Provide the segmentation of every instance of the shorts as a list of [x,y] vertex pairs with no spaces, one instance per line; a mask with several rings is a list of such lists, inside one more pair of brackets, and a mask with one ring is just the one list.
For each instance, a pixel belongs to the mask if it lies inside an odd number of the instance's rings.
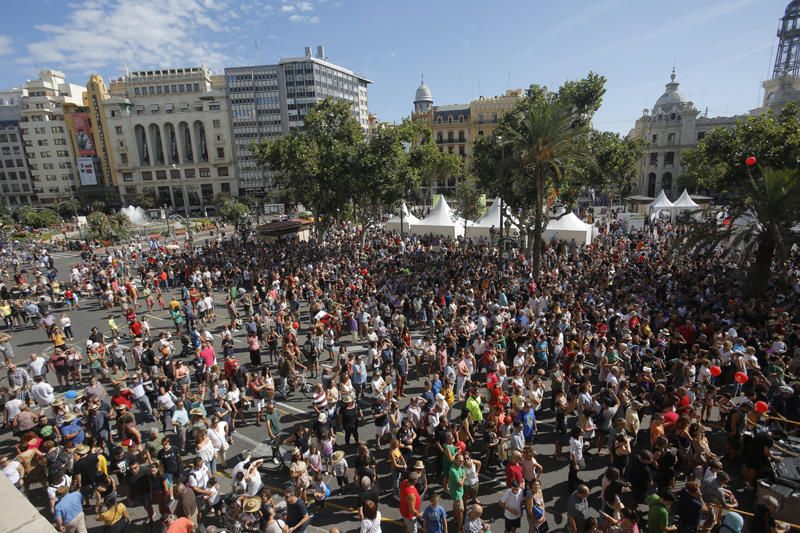
[[521,524],[521,517],[518,517],[513,519],[505,518],[505,531],[511,531],[511,530],[519,528]]
[[453,500],[453,511],[456,512],[456,511],[463,512],[465,509],[463,499]]
[[418,520],[415,518],[405,518],[404,516],[403,521],[405,525],[407,533],[417,533],[418,529]]
[[376,437],[377,436],[381,437],[390,432],[390,426],[388,423],[382,426],[375,426]]

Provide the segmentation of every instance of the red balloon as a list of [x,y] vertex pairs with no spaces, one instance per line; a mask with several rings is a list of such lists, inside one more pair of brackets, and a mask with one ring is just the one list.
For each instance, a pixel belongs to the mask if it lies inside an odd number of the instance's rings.
[[757,412],[762,414],[768,411],[769,407],[767,403],[763,401],[760,400],[755,403],[754,408]]
[[742,372],[737,372],[734,377],[735,381],[740,384],[743,384],[745,383],[749,380],[748,375]]
[[757,164],[757,160],[756,157],[752,156],[750,156],[746,158],[745,162],[748,167],[751,167],[756,165]]
[[298,330],[299,330],[300,326],[298,322],[296,321],[292,323],[292,325],[293,329]]
[[713,377],[717,377],[721,375],[721,369],[720,367],[715,365],[710,367],[710,372]]

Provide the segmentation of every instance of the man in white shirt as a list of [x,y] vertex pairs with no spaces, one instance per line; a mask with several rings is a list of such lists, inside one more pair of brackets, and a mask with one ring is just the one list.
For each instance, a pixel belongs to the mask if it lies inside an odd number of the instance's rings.
[[47,359],[40,357],[36,353],[32,353],[30,357],[31,361],[30,360],[29,366],[31,373],[32,377],[44,376],[47,370]]
[[15,460],[9,460],[8,456],[2,456],[0,459],[0,468],[11,484],[18,488],[21,488],[24,476],[24,470],[21,464]]
[[510,487],[504,493],[500,501],[500,503],[504,510],[505,528],[505,533],[515,533],[520,526],[521,522],[523,501],[523,493],[517,481],[513,480]]
[[43,376],[38,376],[33,379],[35,383],[31,389],[31,396],[39,408],[44,409],[54,402],[55,399],[53,387],[45,381]]

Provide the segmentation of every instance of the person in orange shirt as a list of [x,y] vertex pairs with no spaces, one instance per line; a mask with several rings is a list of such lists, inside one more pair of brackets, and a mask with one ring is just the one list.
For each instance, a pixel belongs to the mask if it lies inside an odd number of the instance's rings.
[[165,519],[166,533],[192,533],[194,530],[194,526],[191,520],[186,517],[177,517],[174,515],[170,515]]

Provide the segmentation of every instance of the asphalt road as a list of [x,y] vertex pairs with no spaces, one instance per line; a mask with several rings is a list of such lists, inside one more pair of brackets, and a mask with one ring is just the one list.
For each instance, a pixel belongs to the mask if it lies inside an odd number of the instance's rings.
[[[569,495],[567,484],[568,462],[553,459],[555,437],[553,415],[546,409],[540,414],[539,431],[535,446],[537,460],[545,467],[542,478],[548,519],[551,531],[565,530],[565,516],[566,502]],[[359,524],[353,513],[357,496],[334,493],[325,512],[315,514],[311,522],[313,526],[326,529],[336,526],[342,531],[358,531]],[[263,444],[266,434],[263,426],[254,425],[255,413],[248,413],[246,425],[239,426],[228,454],[229,469],[249,450],[254,456],[269,455],[269,448]],[[378,453],[380,486],[384,491],[379,509],[384,517],[383,530],[392,533],[402,530],[397,502],[390,492],[391,481],[385,444],[384,450]],[[492,475],[481,475],[479,500],[484,506],[484,519],[493,520],[492,531],[503,532],[502,510],[497,503],[503,491],[502,473]],[[95,299],[83,301],[80,310],[69,312],[76,338],[72,342],[77,346],[83,345],[91,327],[97,326],[102,330],[107,330],[108,313],[101,311]],[[296,393],[290,400],[276,403],[285,431],[292,431],[296,424],[307,424],[313,421],[310,401]],[[43,331],[29,328],[12,333],[16,359],[19,363],[28,360],[30,352],[49,353],[50,344]],[[599,508],[599,479],[608,463],[607,458],[593,456],[588,459],[588,468],[581,476],[593,489],[593,507]],[[79,253],[55,253],[54,258],[61,279],[67,279],[71,265],[79,261]],[[172,324],[166,312],[156,310],[148,316],[154,338],[162,330],[173,330]],[[265,485],[279,489],[288,479],[287,473],[271,467],[264,470],[263,478]],[[244,363],[249,360],[243,331],[235,334],[236,356]],[[149,531],[144,522],[145,513],[142,507],[131,509],[135,531]],[[367,417],[360,432],[363,441],[367,437],[370,447],[375,443],[371,415]],[[401,408],[405,406],[409,396],[422,393],[422,382],[415,379],[406,386],[406,398],[401,399]],[[45,496],[42,488],[32,490],[31,499],[40,509],[44,509]],[[14,441],[9,433],[0,435],[0,450],[7,453]],[[444,497],[443,504],[451,520],[452,502]],[[418,457],[426,460],[429,465],[428,472],[433,472],[434,457]],[[225,490],[230,488],[230,479],[222,475],[220,480]],[[355,447],[348,449],[348,462],[352,467]],[[97,531],[101,530],[92,516],[86,522]],[[212,334],[221,331],[222,319],[218,318],[216,328],[211,328]],[[438,490],[438,482],[429,473],[429,484]],[[364,345],[348,346],[348,350],[357,352],[364,349]],[[368,403],[361,406],[366,416],[370,412]],[[223,293],[217,293],[217,303],[222,305]],[[334,477],[328,483],[334,490],[337,484]],[[482,461],[482,453],[478,449],[473,455]],[[455,404],[454,413],[460,412],[461,404]],[[220,309],[217,316],[225,316],[224,309]],[[50,520],[49,511],[44,510],[45,516]],[[528,529],[523,520],[522,532]],[[118,324],[124,324],[124,319],[118,318]],[[7,381],[4,374],[1,381],[4,385]],[[413,365],[410,374],[416,376]],[[543,406],[550,405],[546,398]],[[54,375],[50,382],[55,386]]]

